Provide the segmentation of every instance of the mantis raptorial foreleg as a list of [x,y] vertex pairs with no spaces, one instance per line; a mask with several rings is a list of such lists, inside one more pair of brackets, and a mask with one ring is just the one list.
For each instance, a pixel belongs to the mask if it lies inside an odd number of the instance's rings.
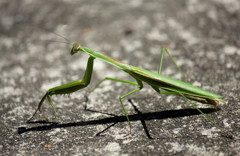
[[39,103],[38,106],[36,110],[32,116],[28,121],[32,120],[32,119],[36,114],[40,110],[43,103],[46,98],[46,96],[50,105],[53,109],[55,114],[56,114],[56,109],[52,101],[50,96],[57,94],[69,94],[78,90],[79,90],[88,86],[91,80],[92,73],[93,69],[94,60],[95,58],[91,56],[90,56],[88,60],[88,61],[85,74],[84,73],[83,79],[74,81],[66,84],[55,87],[52,88],[48,90]]
[[158,74],[161,74],[163,61],[165,51],[169,57],[174,64],[180,72],[184,78],[186,82],[188,78],[187,77],[181,69],[176,63],[175,61],[167,49],[163,47],[161,50],[160,59],[160,63],[158,69]]
[[38,105],[37,109],[35,111],[31,117],[28,121],[31,121],[34,116],[35,116],[38,111],[41,112],[41,107],[46,97],[49,97],[46,99],[48,99],[48,101],[50,105],[53,109],[56,116],[56,109],[52,102],[53,101],[49,101],[50,100],[52,99],[50,98],[47,92],[42,98]]

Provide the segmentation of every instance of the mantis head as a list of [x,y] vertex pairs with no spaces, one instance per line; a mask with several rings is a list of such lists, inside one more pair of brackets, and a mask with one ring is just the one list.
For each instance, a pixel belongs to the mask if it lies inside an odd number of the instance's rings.
[[79,43],[73,43],[72,48],[70,54],[71,52],[71,56],[72,55],[78,52],[79,50],[80,52],[80,47],[81,47]]

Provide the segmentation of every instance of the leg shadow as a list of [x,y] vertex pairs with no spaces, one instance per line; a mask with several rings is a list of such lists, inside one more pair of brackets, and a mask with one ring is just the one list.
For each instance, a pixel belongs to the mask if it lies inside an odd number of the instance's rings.
[[[118,116],[114,115],[114,116],[101,119],[86,121],[75,122],[65,123],[50,122],[39,120],[41,121],[33,121],[29,123],[32,124],[45,124],[43,125],[28,128],[26,127],[19,127],[18,130],[18,134],[35,131],[46,131],[58,128],[77,127],[90,125],[94,125],[111,124],[108,128],[97,134],[98,136],[105,131],[116,124],[116,123],[125,122],[127,121],[125,116]],[[139,113],[138,114],[130,115],[129,116],[130,121],[140,121],[143,125],[146,134],[148,138],[152,139],[145,123],[146,120],[167,119],[168,118],[176,118],[195,115],[199,115],[200,114],[197,110],[193,109],[189,109],[171,110],[155,112],[146,113],[142,113],[134,106],[135,111]],[[217,109],[209,108],[201,108],[203,109],[199,109],[206,114],[207,114],[218,111]],[[131,101],[130,99],[130,103],[132,103]]]

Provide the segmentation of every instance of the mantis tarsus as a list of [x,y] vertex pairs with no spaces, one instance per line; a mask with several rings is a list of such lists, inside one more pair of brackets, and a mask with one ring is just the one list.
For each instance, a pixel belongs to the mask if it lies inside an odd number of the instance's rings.
[[201,103],[208,104],[216,106],[220,102],[225,103],[221,96],[205,90],[194,86],[188,83],[161,75],[162,66],[164,53],[166,52],[180,72],[186,79],[186,77],[182,71],[176,63],[166,48],[162,48],[160,58],[160,62],[158,70],[158,73],[156,73],[140,68],[134,66],[128,65],[118,60],[112,58],[99,52],[97,52],[86,47],[81,46],[77,43],[73,43],[73,45],[70,54],[73,55],[78,52],[84,52],[90,55],[87,65],[85,73],[82,79],[78,80],[62,85],[49,89],[43,97],[39,103],[37,108],[35,112],[29,120],[31,120],[40,109],[43,103],[46,98],[56,114],[56,110],[51,98],[52,95],[61,94],[68,94],[84,88],[88,86],[91,80],[92,72],[93,71],[94,59],[97,58],[117,67],[127,73],[137,81],[135,82],[129,81],[113,78],[107,77],[100,81],[95,88],[99,86],[103,81],[108,80],[120,82],[136,86],[137,88],[119,97],[120,104],[123,111],[126,117],[131,133],[131,123],[129,119],[127,111],[123,103],[123,99],[130,95],[139,91],[143,88],[143,81],[149,85],[157,92],[161,94],[174,95],[182,96],[188,102],[203,115],[206,119],[212,123],[217,127],[221,129],[220,127],[196,106],[192,101],[196,101]]

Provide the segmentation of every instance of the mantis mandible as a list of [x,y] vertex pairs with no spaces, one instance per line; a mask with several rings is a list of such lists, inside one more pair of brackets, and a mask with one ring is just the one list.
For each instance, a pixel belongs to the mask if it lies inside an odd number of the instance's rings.
[[115,81],[132,85],[136,86],[137,88],[119,97],[120,104],[126,118],[131,132],[131,123],[126,109],[123,103],[123,99],[139,91],[143,88],[143,82],[151,86],[154,90],[160,94],[175,95],[181,96],[203,115],[208,121],[212,123],[219,128],[219,126],[197,107],[192,101],[196,101],[204,104],[208,104],[216,106],[220,102],[226,103],[222,100],[222,96],[215,94],[211,92],[182,81],[165,76],[160,74],[161,73],[164,54],[166,52],[175,65],[184,77],[187,78],[182,71],[176,63],[166,48],[161,48],[160,62],[158,70],[158,73],[156,73],[140,68],[126,64],[118,60],[112,58],[102,53],[92,50],[77,43],[73,43],[72,48],[70,54],[73,55],[79,52],[83,52],[89,54],[90,56],[88,60],[86,70],[84,75],[82,79],[78,80],[55,87],[48,90],[42,98],[38,105],[37,109],[29,120],[31,120],[40,109],[42,105],[46,98],[56,114],[56,109],[51,99],[51,95],[64,94],[69,94],[84,88],[88,86],[91,80],[92,73],[93,71],[94,59],[99,59],[116,67],[122,70],[128,74],[136,80],[136,82],[107,77],[98,83],[95,88],[99,86],[103,81],[108,80]]

